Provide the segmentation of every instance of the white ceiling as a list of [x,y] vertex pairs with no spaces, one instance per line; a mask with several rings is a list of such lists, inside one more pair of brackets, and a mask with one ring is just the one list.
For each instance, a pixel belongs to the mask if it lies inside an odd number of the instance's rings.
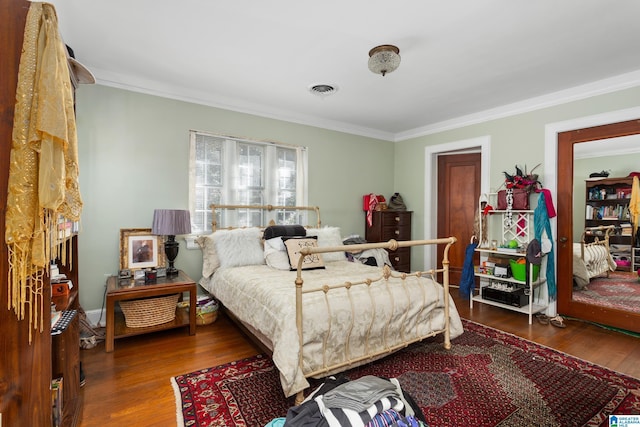
[[[326,0],[318,3],[301,0],[248,1],[194,0],[54,0],[63,39],[75,50],[76,58],[94,73],[97,83],[249,113],[389,140],[399,140],[467,123],[640,84],[640,0],[386,0]],[[398,70],[383,77],[367,70],[368,50],[380,44],[398,45],[402,61]],[[337,92],[323,99],[307,90],[314,84],[337,85]]]

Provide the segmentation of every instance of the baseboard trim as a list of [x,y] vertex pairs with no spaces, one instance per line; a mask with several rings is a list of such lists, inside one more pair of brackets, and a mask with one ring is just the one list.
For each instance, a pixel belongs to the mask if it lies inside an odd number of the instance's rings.
[[[102,312],[102,309],[96,309],[94,310],[85,311],[88,320],[90,324],[94,327],[106,327],[106,314]],[[97,323],[100,321],[100,324]],[[101,316],[102,313],[102,317]]]

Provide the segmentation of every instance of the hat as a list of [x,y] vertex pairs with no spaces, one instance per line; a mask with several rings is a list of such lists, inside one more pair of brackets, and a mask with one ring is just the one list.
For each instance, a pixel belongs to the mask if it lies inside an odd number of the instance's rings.
[[539,265],[541,264],[542,256],[541,243],[536,239],[532,239],[529,243],[527,247],[527,261],[532,264]]
[[67,57],[69,64],[70,70],[75,78],[79,84],[95,84],[96,81],[94,76],[88,68],[75,59],[75,56],[72,48],[67,45],[65,45],[67,49]]

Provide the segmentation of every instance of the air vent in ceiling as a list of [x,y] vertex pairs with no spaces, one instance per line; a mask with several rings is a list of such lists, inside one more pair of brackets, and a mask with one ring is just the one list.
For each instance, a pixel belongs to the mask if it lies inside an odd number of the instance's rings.
[[324,97],[335,93],[338,89],[337,87],[332,85],[326,84],[316,84],[309,87],[309,91],[313,94],[322,97]]

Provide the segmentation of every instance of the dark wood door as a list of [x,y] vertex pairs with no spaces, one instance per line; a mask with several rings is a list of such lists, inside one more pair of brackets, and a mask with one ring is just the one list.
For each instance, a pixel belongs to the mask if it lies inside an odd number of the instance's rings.
[[577,240],[573,233],[573,197],[584,198],[584,194],[574,195],[573,190],[574,182],[573,161],[574,145],[578,143],[612,138],[636,134],[640,134],[640,119],[559,133],[557,139],[558,143],[557,198],[557,231],[558,237],[557,262],[557,290],[558,294],[557,305],[558,313],[564,315],[632,331],[640,332],[640,314],[581,302],[572,299],[573,283],[573,242]]
[[[481,171],[481,153],[467,153],[465,154],[443,155],[438,156],[438,188],[437,237],[455,236],[459,241],[452,247],[449,254],[450,266],[450,283],[458,286],[464,262],[466,248],[469,243],[474,232],[475,217],[478,210],[478,200],[480,191]],[[438,265],[442,264],[443,247],[438,247]]]

